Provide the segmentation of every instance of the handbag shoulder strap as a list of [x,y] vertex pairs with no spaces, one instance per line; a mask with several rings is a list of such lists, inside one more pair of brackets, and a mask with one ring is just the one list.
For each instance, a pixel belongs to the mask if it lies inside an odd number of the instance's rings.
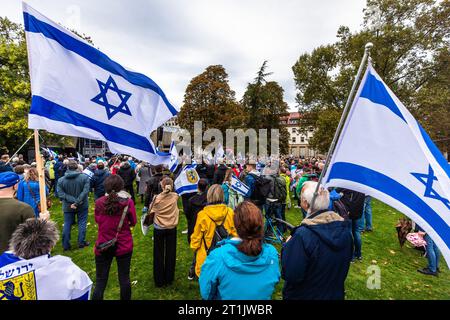
[[128,204],[124,209],[122,214],[121,219],[118,226],[117,230],[116,237],[117,238],[120,231],[123,225],[124,220],[127,213],[128,211],[128,206],[129,208]]
[[30,193],[32,197],[36,204],[39,202],[37,200],[35,194],[32,190],[31,185],[30,187],[29,181],[26,181],[27,186]]

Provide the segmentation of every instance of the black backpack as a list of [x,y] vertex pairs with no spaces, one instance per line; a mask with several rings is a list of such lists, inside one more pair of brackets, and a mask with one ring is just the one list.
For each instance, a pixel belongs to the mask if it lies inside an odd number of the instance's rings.
[[272,182],[270,179],[252,174],[250,174],[254,177],[255,181],[254,190],[252,193],[250,198],[255,201],[259,203],[264,203],[269,195],[272,189]]
[[274,181],[274,185],[273,198],[278,200],[280,202],[284,203],[286,200],[287,195],[286,184],[286,180],[282,177],[275,177]]
[[229,234],[225,227],[224,228],[224,223],[227,217],[228,212],[220,225],[216,224],[215,221],[208,216],[214,223],[215,225],[215,229],[212,241],[210,246],[208,249],[204,235],[203,238],[204,244],[208,256],[210,252],[216,248],[218,243],[223,240],[228,238]]
[[346,206],[344,204],[341,200],[337,200],[333,201],[333,211],[346,220],[350,219],[349,217],[349,213]]
[[343,195],[340,200],[343,203],[347,209],[349,214],[349,218],[353,220],[356,220],[361,218],[363,213],[364,206],[365,194],[351,190],[345,189],[339,191],[344,194]]

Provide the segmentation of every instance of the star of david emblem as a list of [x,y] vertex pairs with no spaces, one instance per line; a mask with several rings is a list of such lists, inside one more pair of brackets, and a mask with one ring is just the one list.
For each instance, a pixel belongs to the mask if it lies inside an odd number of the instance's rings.
[[[96,80],[99,86],[100,93],[90,100],[94,102],[104,107],[105,107],[108,119],[109,120],[115,115],[120,112],[127,115],[132,116],[129,108],[127,104],[128,99],[130,98],[131,94],[123,90],[119,89],[116,83],[110,75],[108,79],[105,83],[97,79]],[[108,101],[108,90],[115,92],[120,101],[120,102],[117,106],[112,104],[112,101]],[[114,96],[111,97],[114,98]]]
[[424,197],[426,197],[438,200],[442,202],[449,210],[450,208],[450,202],[449,200],[444,198],[437,193],[433,188],[433,183],[438,180],[436,176],[434,176],[434,172],[431,166],[429,166],[428,173],[429,174],[414,173],[410,173],[423,184],[425,185],[425,190]]

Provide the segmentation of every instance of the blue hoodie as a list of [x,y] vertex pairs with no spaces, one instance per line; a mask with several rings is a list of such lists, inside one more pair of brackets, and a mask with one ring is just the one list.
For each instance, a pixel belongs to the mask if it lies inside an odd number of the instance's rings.
[[201,269],[199,281],[200,287],[200,292],[203,299],[210,300],[267,300],[271,299],[276,285],[280,279],[280,275],[278,253],[272,245],[268,244],[263,244],[262,252],[256,257],[246,255],[238,250],[237,247],[241,240],[235,238],[222,241],[218,243],[219,247],[213,250],[207,258]]

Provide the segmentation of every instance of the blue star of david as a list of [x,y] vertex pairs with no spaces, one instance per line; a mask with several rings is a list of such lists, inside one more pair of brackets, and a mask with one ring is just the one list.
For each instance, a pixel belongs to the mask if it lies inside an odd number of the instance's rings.
[[429,166],[428,173],[428,174],[415,173],[411,173],[414,177],[424,184],[426,188],[425,191],[424,196],[430,198],[438,200],[442,202],[446,207],[450,209],[450,202],[449,200],[442,197],[433,189],[433,183],[438,180],[436,176],[434,176],[434,172],[431,166]]
[[[132,116],[129,108],[127,104],[128,99],[130,98],[131,94],[123,90],[119,89],[113,78],[110,75],[108,79],[105,84],[101,80],[96,79],[100,89],[100,93],[90,100],[100,105],[105,107],[107,113],[108,121],[115,115],[120,112],[130,116]],[[111,105],[108,101],[107,94],[108,90],[116,92],[118,96],[121,101],[118,106]]]

